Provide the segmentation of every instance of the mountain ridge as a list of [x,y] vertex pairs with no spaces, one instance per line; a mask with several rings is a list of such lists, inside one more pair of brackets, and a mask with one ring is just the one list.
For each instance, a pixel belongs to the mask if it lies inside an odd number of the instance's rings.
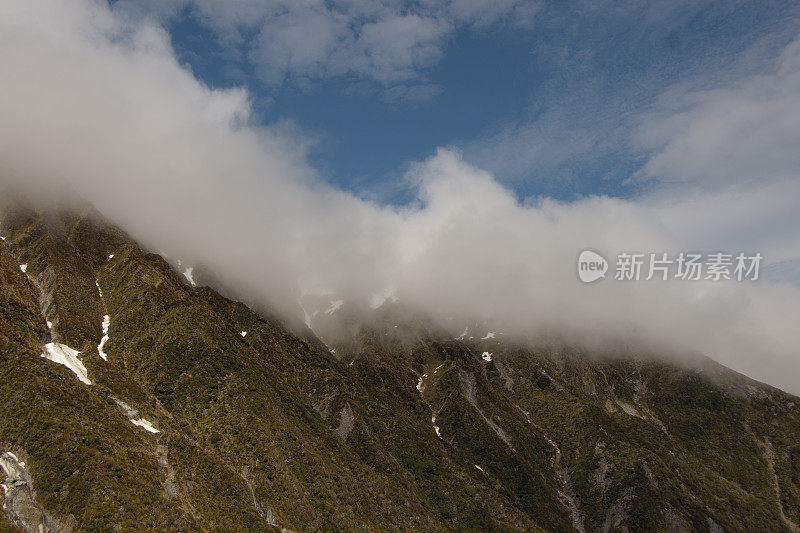
[[[148,252],[92,209],[52,211],[12,204],[3,210],[0,245],[2,409],[0,416],[0,450],[23,461],[40,513],[5,513],[24,531],[44,523],[49,530],[388,530],[506,530],[591,531],[660,530],[797,531],[800,515],[800,399],[709,362],[698,370],[659,360],[595,359],[568,349],[540,350],[495,337],[460,339],[423,320],[393,312],[389,300],[369,323],[350,319],[342,308],[316,315],[329,322],[310,329],[252,309],[208,287],[192,287],[162,256]],[[81,383],[69,368],[41,356],[48,341],[76,349],[92,384]],[[98,351],[106,315],[109,319],[105,361]],[[133,424],[144,419],[157,433]],[[120,402],[138,413],[131,418]]]

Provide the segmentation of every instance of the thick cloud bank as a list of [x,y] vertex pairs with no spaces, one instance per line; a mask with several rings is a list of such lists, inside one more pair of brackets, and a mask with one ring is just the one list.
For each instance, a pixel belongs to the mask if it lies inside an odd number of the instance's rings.
[[[779,112],[779,102],[797,110],[800,45],[788,48],[770,76],[736,85],[724,93],[675,93],[642,122],[640,142],[653,156],[636,179],[670,178],[670,184],[634,201],[596,197],[566,204],[543,199],[523,204],[489,174],[464,162],[456,151],[441,149],[407,173],[418,191],[417,201],[404,208],[378,206],[329,187],[304,160],[303,144],[279,127],[255,127],[249,123],[248,94],[243,90],[210,90],[177,63],[164,30],[152,24],[124,21],[105,4],[86,0],[6,0],[0,6],[0,180],[41,192],[64,182],[149,246],[207,266],[245,294],[295,313],[300,294],[333,291],[341,298],[367,305],[375,296],[392,292],[404,302],[452,324],[481,319],[507,334],[556,335],[578,342],[644,341],[666,351],[697,350],[754,377],[797,393],[800,370],[800,290],[794,285],[767,282],[619,282],[609,279],[587,286],[577,279],[575,261],[581,249],[593,248],[612,260],[618,252],[759,251],[780,261],[798,260],[800,195],[793,149],[799,147],[797,113]],[[756,149],[765,151],[773,163],[759,180],[748,178]],[[776,125],[784,129],[772,140],[765,132],[748,141],[736,128],[751,136],[753,126],[770,131]],[[717,168],[709,158],[720,156],[730,168]]]

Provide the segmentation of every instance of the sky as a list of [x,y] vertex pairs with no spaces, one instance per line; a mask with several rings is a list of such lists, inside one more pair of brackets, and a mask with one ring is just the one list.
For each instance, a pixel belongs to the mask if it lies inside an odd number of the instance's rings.
[[[352,192],[395,204],[410,200],[406,185],[399,178],[412,162],[431,156],[440,145],[460,149],[467,161],[489,170],[521,197],[544,196],[567,200],[593,194],[632,196],[641,190],[627,181],[647,158],[631,139],[638,119],[655,105],[657,96],[679,84],[700,87],[749,72],[765,57],[774,57],[798,34],[800,8],[790,2],[603,2],[551,3],[510,0],[489,3],[470,0],[447,2],[335,2],[116,0],[114,8],[133,17],[154,17],[167,28],[178,59],[206,84],[214,88],[247,87],[260,123],[289,122],[313,144],[310,156],[329,181]],[[393,27],[397,30],[370,33],[374,27]]]
[[[592,349],[623,343],[669,354],[702,353],[751,376],[797,393],[800,370],[800,70],[799,6],[786,2],[592,2],[572,4],[508,0],[489,3],[470,0],[404,2],[237,0],[7,0],[0,5],[0,182],[49,198],[68,185],[148,247],[213,271],[235,295],[292,314],[306,295],[326,295],[367,311],[377,295],[392,295],[457,332],[476,320],[507,334],[530,339],[555,338]],[[765,258],[763,276],[754,282],[660,281],[580,283],[575,260],[584,248],[598,251],[611,262],[621,253],[760,252]]]

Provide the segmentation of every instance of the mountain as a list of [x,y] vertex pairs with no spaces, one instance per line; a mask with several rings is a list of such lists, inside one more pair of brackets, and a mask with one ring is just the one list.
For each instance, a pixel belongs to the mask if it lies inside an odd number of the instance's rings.
[[2,531],[300,531],[333,530],[662,531],[797,531],[800,520],[800,399],[704,359],[686,362],[625,354],[589,354],[568,346],[529,347],[474,325],[457,336],[391,298],[364,317],[336,297],[302,301],[307,324],[240,303],[203,284],[202,272],[176,268],[161,256],[149,252],[90,208],[41,209],[15,203],[4,206],[0,231],[0,463],[4,476]]

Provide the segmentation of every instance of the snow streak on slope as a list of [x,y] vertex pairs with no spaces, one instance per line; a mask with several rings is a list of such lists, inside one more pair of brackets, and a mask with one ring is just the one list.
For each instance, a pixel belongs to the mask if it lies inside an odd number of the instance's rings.
[[146,430],[147,431],[154,434],[161,432],[154,427],[148,420],[141,418],[131,420],[131,423]]
[[[45,351],[40,356],[49,360],[63,365],[70,369],[78,378],[82,382],[88,385],[92,385],[91,381],[88,377],[88,372],[81,360],[78,356],[80,352],[66,345],[54,342],[45,343],[44,347]],[[40,292],[40,305],[43,305],[42,289],[35,278],[27,272],[28,264],[24,263],[19,265],[20,270],[25,274],[30,282]],[[50,332],[50,339],[57,339],[56,333],[53,330],[53,322],[47,319],[44,312],[44,307],[41,311]]]
[[91,381],[88,377],[88,372],[80,359],[78,358],[79,352],[68,346],[58,343],[50,342],[45,345],[46,352],[40,355],[52,361],[63,365],[70,369],[78,378],[82,382],[88,385],[92,385]]
[[155,428],[151,422],[141,417],[139,412],[131,407],[125,402],[117,398],[113,398],[120,409],[131,422],[133,424],[151,433],[155,434],[161,432]]
[[436,424],[436,416],[434,413],[431,418],[431,422],[435,432],[436,436],[440,438],[440,439],[444,438],[441,435],[440,429]]
[[107,360],[107,354],[103,350],[106,343],[109,339],[108,331],[110,326],[110,316],[105,314],[103,321],[101,325],[102,326],[103,336],[99,345],[98,346],[98,353],[103,360]]
[[193,277],[193,267],[189,267],[182,272],[184,276],[191,285],[192,287],[196,287],[197,286],[195,281]]
[[[103,336],[97,348],[99,356],[104,360],[107,361],[107,355],[103,349],[105,345],[109,339],[108,333],[110,325],[110,316],[105,314],[101,325]],[[95,283],[98,291],[98,293],[101,299],[103,298],[103,293],[99,283],[99,279],[96,279]]]

